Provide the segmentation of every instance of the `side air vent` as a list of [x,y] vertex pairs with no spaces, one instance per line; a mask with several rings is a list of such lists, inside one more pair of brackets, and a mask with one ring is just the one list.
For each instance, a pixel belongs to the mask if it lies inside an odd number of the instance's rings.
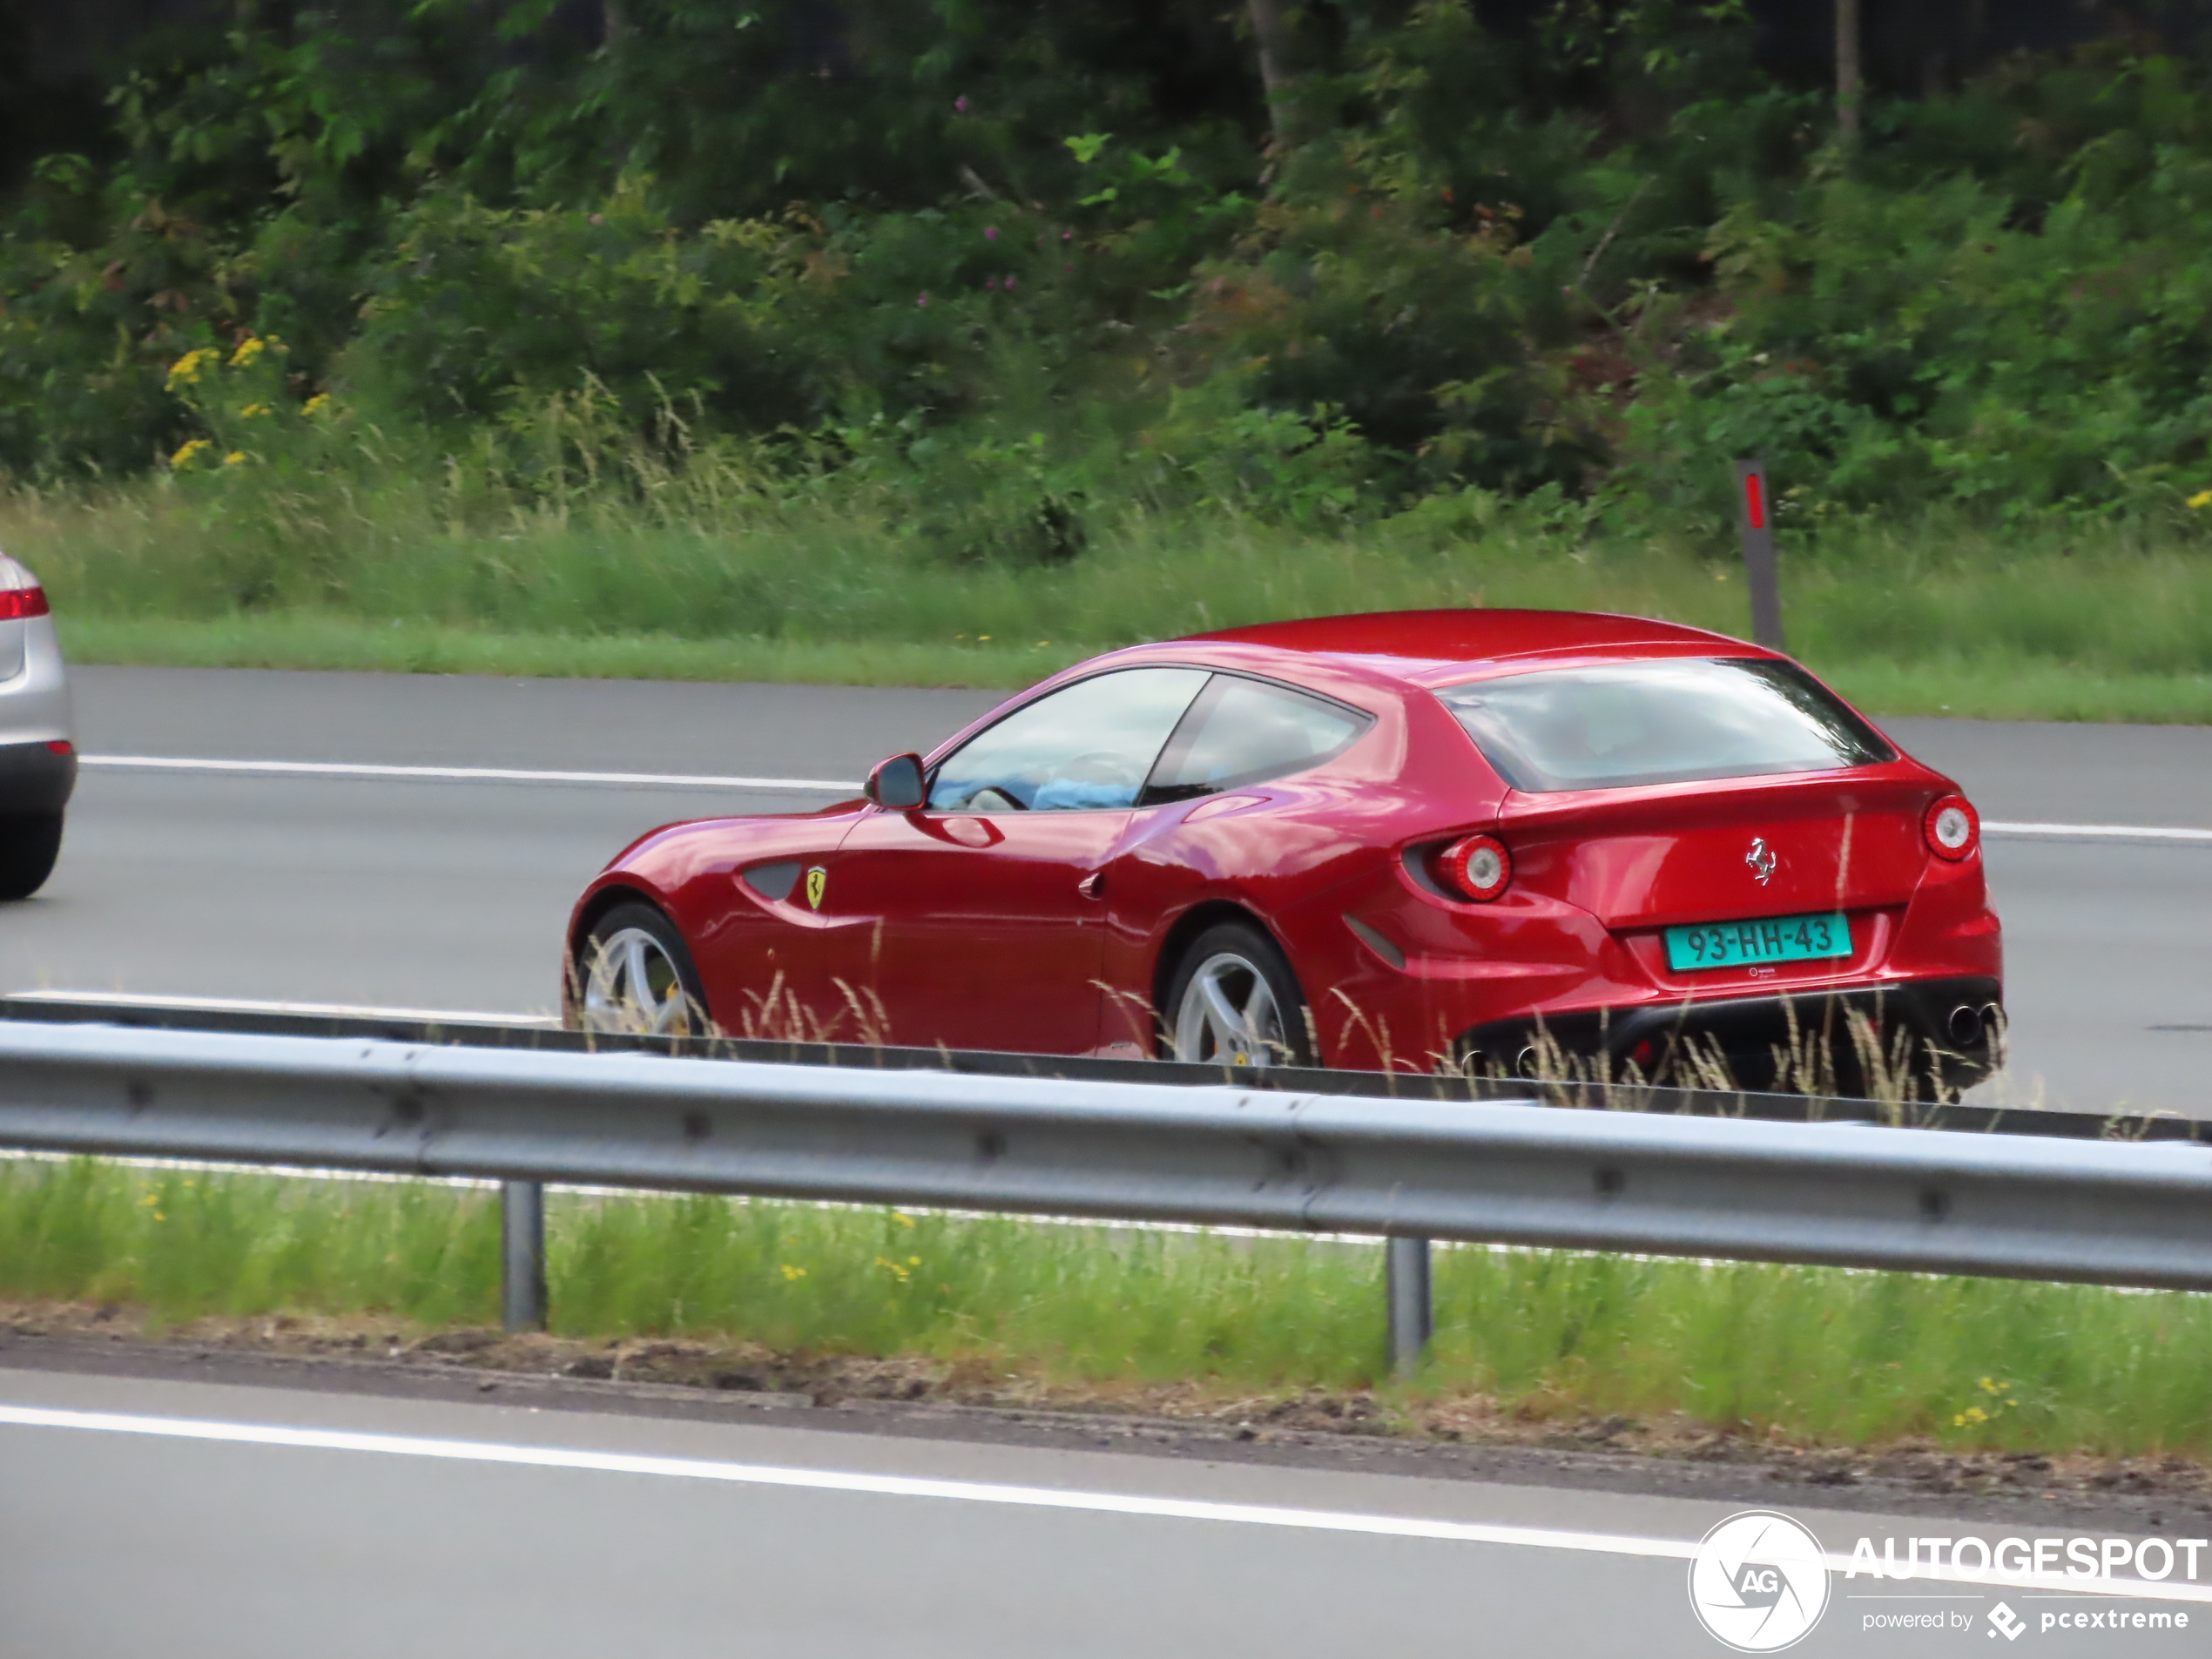
[[1380,932],[1347,913],[1341,916],[1348,928],[1381,959],[1393,968],[1402,971],[1406,966],[1406,958],[1401,949]]
[[740,880],[755,892],[772,901],[781,902],[788,899],[798,881],[802,867],[800,861],[789,860],[774,862],[753,867],[740,872]]

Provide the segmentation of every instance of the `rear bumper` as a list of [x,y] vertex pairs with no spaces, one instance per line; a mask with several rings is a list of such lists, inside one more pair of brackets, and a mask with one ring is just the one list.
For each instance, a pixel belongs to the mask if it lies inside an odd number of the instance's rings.
[[45,742],[0,743],[0,817],[57,814],[62,812],[73,792],[78,762],[73,751],[57,752]]
[[1631,1063],[1645,1081],[1709,1086],[1718,1080],[1701,1073],[1701,1062],[1719,1061],[1736,1085],[1752,1089],[1795,1085],[1859,1094],[1880,1081],[1874,1070],[1904,1071],[1925,1093],[1933,1074],[1947,1089],[1963,1089],[1986,1077],[2002,1063],[2003,1020],[2000,982],[1992,976],[1932,978],[1790,995],[1685,1001],[1570,1011],[1495,1022],[1462,1032],[1456,1045],[1461,1063],[1496,1075],[1534,1076],[1556,1061],[1602,1063],[1607,1077],[1622,1076]]
[[[8,749],[72,738],[71,711],[66,671],[51,617],[44,616],[0,624],[0,631],[14,631],[13,637],[0,645],[0,746]],[[25,810],[10,806],[0,810]]]

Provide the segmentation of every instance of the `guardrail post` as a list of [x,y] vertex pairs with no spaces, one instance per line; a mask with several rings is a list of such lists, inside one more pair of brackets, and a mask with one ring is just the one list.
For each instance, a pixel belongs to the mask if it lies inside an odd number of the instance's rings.
[[546,1327],[548,1305],[544,1250],[543,1185],[535,1181],[508,1181],[502,1184],[502,1325],[509,1332],[542,1331]]
[[1386,1271],[1389,1332],[1389,1355],[1393,1373],[1403,1379],[1417,1372],[1433,1332],[1430,1239],[1425,1237],[1393,1237],[1386,1239]]

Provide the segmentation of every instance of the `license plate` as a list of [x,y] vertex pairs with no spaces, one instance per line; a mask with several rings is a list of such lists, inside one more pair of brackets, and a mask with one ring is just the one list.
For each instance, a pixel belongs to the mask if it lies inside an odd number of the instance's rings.
[[1674,927],[1664,931],[1669,968],[1678,971],[1850,955],[1852,948],[1848,921],[1844,913],[1834,912],[1743,921]]

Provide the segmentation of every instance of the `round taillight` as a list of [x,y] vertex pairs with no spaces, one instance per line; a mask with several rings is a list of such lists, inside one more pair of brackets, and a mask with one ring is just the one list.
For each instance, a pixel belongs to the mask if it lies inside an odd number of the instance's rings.
[[1936,856],[1952,861],[1965,860],[1975,850],[1979,838],[1979,819],[1973,806],[1963,796],[1949,795],[1934,801],[1924,818],[1924,833],[1929,848]]
[[1502,842],[1490,834],[1475,834],[1452,844],[1438,854],[1434,864],[1440,877],[1447,888],[1473,901],[1486,902],[1501,896],[1512,879],[1511,854]]

